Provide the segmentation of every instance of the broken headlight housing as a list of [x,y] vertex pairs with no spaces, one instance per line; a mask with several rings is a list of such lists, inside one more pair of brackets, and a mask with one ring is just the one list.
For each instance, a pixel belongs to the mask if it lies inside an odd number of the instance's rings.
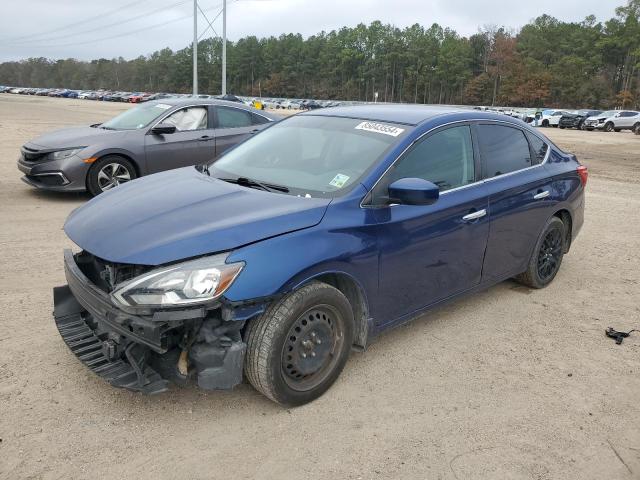
[[228,254],[218,254],[152,270],[117,286],[111,296],[114,301],[124,306],[164,307],[179,306],[187,306],[209,302],[220,296],[233,282],[244,266],[244,262],[238,262],[229,264],[225,263]]

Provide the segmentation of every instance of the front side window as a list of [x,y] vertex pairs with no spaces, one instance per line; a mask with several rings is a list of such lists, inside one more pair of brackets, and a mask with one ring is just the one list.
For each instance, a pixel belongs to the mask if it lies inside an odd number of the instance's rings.
[[163,122],[175,126],[177,131],[190,131],[203,129],[207,129],[207,107],[190,107],[179,110],[167,117]]
[[430,181],[438,186],[441,192],[475,182],[474,161],[470,127],[465,125],[439,131],[422,140],[417,142],[405,156],[398,160],[389,172],[388,177],[384,184],[387,185],[402,178],[419,178]]
[[497,125],[480,124],[478,127],[478,138],[484,166],[484,178],[490,178],[532,166],[531,154],[527,140],[523,132],[519,129],[505,126]]
[[216,107],[218,128],[238,128],[251,126],[253,124],[250,112],[235,108],[221,107]]

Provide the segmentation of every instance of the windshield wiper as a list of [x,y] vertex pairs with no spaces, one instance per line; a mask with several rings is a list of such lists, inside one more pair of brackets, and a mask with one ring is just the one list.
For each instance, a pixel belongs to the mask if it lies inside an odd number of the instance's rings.
[[285,193],[289,193],[289,188],[280,185],[268,184],[264,183],[245,177],[239,177],[237,178],[220,178],[220,180],[236,184],[253,188],[257,187],[265,191],[269,191],[271,192],[275,191]]
[[100,125],[99,128],[109,130],[115,130],[115,128],[109,127],[103,126],[105,125]]

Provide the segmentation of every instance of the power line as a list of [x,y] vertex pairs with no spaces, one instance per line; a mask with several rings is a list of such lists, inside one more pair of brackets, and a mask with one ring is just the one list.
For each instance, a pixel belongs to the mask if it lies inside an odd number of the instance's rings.
[[[50,45],[28,45],[33,48],[53,48],[84,45],[96,43],[116,38],[132,35],[149,30],[187,19],[192,19],[194,15],[190,14],[185,16],[179,17],[163,22],[155,24],[142,28],[138,28],[134,30],[121,33],[85,41]],[[210,11],[220,7],[220,4],[205,10],[206,11]]]
[[21,41],[8,41],[9,44],[18,44],[18,46],[45,41],[52,41],[59,40],[71,37],[81,36],[88,33],[95,33],[97,28],[103,29],[128,23],[157,13],[169,9],[185,4],[192,0],[182,0],[176,3],[147,12],[119,21],[104,25],[101,25],[84,30],[76,31],[64,35],[51,37],[40,38]]
[[70,28],[74,27],[80,23],[89,23],[98,19],[101,19],[119,12],[134,5],[144,3],[150,0],[137,0],[127,4],[110,11],[97,15],[90,17],[85,19],[80,22],[76,22],[44,32],[39,32],[13,38],[13,41],[18,40],[35,37],[39,37],[53,33]]

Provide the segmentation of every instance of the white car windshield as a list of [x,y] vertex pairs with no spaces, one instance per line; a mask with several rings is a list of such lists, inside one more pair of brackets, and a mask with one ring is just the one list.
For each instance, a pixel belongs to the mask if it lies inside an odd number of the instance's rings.
[[276,124],[231,150],[209,167],[209,171],[212,176],[228,180],[248,179],[270,185],[285,187],[291,194],[332,197],[353,185],[395,144],[409,132],[410,126],[348,118],[322,116],[298,115]]

